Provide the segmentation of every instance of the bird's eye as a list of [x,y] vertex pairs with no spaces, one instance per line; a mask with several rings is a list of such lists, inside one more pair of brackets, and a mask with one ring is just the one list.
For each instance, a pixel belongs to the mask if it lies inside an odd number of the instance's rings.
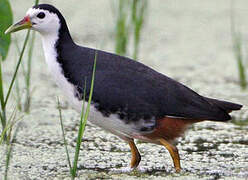
[[40,12],[37,16],[38,18],[43,19],[45,17],[45,13],[44,12]]

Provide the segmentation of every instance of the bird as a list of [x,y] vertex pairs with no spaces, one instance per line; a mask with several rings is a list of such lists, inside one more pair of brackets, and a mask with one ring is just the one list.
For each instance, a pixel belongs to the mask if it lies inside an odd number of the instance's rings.
[[41,35],[45,58],[49,70],[57,85],[66,95],[73,108],[80,112],[83,100],[88,103],[90,94],[90,90],[95,57],[97,56],[92,100],[90,104],[90,113],[89,120],[90,122],[115,135],[129,144],[131,151],[131,161],[130,165],[132,169],[137,168],[141,160],[141,156],[138,149],[135,144],[135,140],[161,145],[167,149],[172,159],[174,166],[176,172],[180,172],[181,168],[179,153],[174,141],[185,134],[183,133],[194,123],[205,121],[212,121],[225,122],[231,119],[230,112],[242,109],[242,105],[234,103],[202,96],[179,82],[139,62],[129,58],[100,50],[77,45],[73,40],[65,19],[59,10],[51,4],[39,4],[30,8],[22,20],[8,28],[5,33],[10,33],[26,29],[38,31]]

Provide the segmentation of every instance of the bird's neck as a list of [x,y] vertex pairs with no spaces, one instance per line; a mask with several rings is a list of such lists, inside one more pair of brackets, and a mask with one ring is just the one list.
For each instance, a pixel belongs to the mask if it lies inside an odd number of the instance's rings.
[[78,101],[75,97],[75,88],[69,81],[66,77],[61,58],[63,59],[62,53],[64,50],[64,52],[68,51],[68,47],[74,46],[74,43],[69,33],[69,31],[63,31],[62,34],[59,30],[58,32],[46,34],[42,34],[42,42],[45,55],[46,62],[48,66],[48,68],[52,76],[59,88],[63,90],[63,91],[70,99],[74,105],[78,103]]
[[58,33],[50,33],[48,34],[42,34],[42,42],[45,58],[47,65],[48,63],[48,68],[51,72],[52,70],[50,66],[49,66],[53,61],[55,64],[58,55],[56,49],[56,44],[59,38],[59,37]]
[[[51,63],[55,63],[58,62],[59,59],[57,59],[61,56],[61,52],[63,52],[68,45],[70,46],[75,45],[75,44],[72,39],[68,29],[67,26],[63,26],[57,31],[51,32],[46,34],[42,34],[42,42],[45,55],[46,63],[47,61],[48,67]],[[52,71],[51,67],[49,67],[50,71]]]

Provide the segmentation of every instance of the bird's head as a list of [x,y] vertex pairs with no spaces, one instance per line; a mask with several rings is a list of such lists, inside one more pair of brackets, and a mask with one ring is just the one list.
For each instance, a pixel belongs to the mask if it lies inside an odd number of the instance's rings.
[[47,34],[54,33],[58,32],[61,26],[65,21],[63,17],[59,11],[53,6],[48,4],[42,4],[34,6],[27,11],[26,15],[22,20],[11,26],[7,29],[5,33],[10,33],[18,31],[25,29],[32,29],[37,31],[41,33],[42,34]]

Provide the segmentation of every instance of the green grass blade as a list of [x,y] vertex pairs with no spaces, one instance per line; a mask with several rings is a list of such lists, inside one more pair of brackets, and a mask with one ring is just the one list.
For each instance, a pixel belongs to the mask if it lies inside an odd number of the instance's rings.
[[7,144],[10,142],[9,140],[11,136],[11,131],[14,125],[18,120],[14,121],[16,118],[17,109],[15,108],[12,112],[9,119],[8,118],[8,122],[6,118],[6,125],[5,127],[1,133],[0,140],[0,145],[2,144],[4,140],[5,140]]
[[65,137],[64,124],[63,126],[62,116],[61,105],[58,97],[57,100],[57,101],[59,113],[60,122],[62,133],[64,144],[66,153],[67,159],[69,166],[70,173],[72,170],[71,162],[70,158],[67,145],[68,144]]
[[6,141],[6,138],[5,133],[3,133],[5,129],[6,125],[6,115],[4,101],[4,93],[3,86],[2,71],[2,62],[0,58],[0,95],[1,107],[0,116],[2,128],[2,134],[0,134],[5,136],[3,136]]
[[[31,99],[30,81],[31,73],[31,69],[33,50],[35,38],[35,30],[34,32],[33,30],[32,35],[29,45],[28,56],[27,66],[26,71],[23,63],[21,63],[24,76],[25,80],[25,88],[26,90],[24,102],[23,106],[22,107],[21,101],[20,90],[19,85],[18,78],[16,78],[16,89],[18,108],[19,110],[23,110],[24,112],[29,113],[30,109]],[[19,54],[20,57],[22,52],[20,49],[16,41],[15,40],[15,45],[17,50]],[[36,0],[35,3],[36,6],[39,2],[39,0]]]
[[76,177],[77,167],[79,155],[80,147],[82,142],[82,138],[84,133],[85,126],[83,120],[84,120],[84,116],[86,96],[86,78],[85,80],[85,85],[83,97],[83,102],[81,111],[80,120],[80,124],[79,128],[77,141],[75,154],[73,163],[73,167],[71,173],[72,179],[74,179]]
[[33,31],[30,43],[28,54],[27,69],[25,75],[26,94],[25,98],[24,107],[24,112],[29,113],[30,109],[31,99],[31,93],[30,86],[31,78],[30,80],[31,74],[31,70],[33,51],[34,44],[35,38],[35,31]]
[[0,141],[0,145],[2,145],[5,139],[6,136],[7,138],[6,134],[10,127],[10,126],[9,122],[5,127],[3,131],[1,132]]
[[242,44],[241,35],[238,33],[237,33],[233,35],[234,37],[233,36],[234,41],[233,39],[234,48],[233,46],[235,56],[237,63],[239,75],[240,84],[241,88],[246,89],[247,85],[246,74],[246,72],[243,61],[244,61],[244,59],[242,51]]
[[116,29],[115,48],[115,52],[120,55],[125,55],[127,50],[127,46],[129,38],[129,29],[130,29],[128,21],[128,6],[130,2],[125,0],[119,0],[118,3],[118,12],[116,24]]
[[[79,154],[81,144],[83,135],[85,130],[85,128],[87,121],[90,110],[90,106],[92,98],[94,86],[95,73],[96,67],[97,56],[97,52],[96,51],[95,56],[93,70],[92,75],[90,91],[88,102],[85,114],[84,111],[85,100],[86,92],[86,87],[85,85],[84,92],[84,98],[82,107],[82,111],[80,121],[80,125],[78,135],[77,144],[75,154],[73,167],[72,174],[72,176],[73,180],[76,176],[77,172],[77,166]],[[86,81],[85,84],[86,86]]]
[[17,110],[17,108],[15,107],[10,116],[8,120],[8,124],[10,124],[9,129],[7,133],[7,143],[10,143],[11,141],[11,137],[12,133],[11,135],[13,127],[18,120],[16,120]]
[[[17,105],[19,111],[22,111],[21,95],[19,83],[19,79],[17,76],[15,84],[16,95],[16,99]],[[15,43],[14,44],[16,48],[18,54],[20,57],[21,51],[18,44],[17,39],[11,42]],[[25,73],[23,65],[22,64],[22,69],[24,73]]]
[[2,112],[0,110],[0,118],[2,124],[3,119]]
[[8,178],[8,172],[10,161],[11,156],[12,146],[11,144],[7,145],[6,146],[6,158],[5,167],[4,176],[4,180],[7,180]]
[[235,21],[234,3],[235,1],[232,0],[230,6],[231,11],[230,14],[230,27],[232,39],[233,45],[233,50],[235,58],[237,62],[237,66],[239,75],[239,82],[240,86],[242,89],[246,89],[248,84],[247,82],[246,71],[244,63],[244,55],[242,52],[242,41],[241,34],[240,32],[236,30]]
[[30,45],[30,47],[28,53],[28,57],[27,72],[26,77],[25,77],[27,89],[28,88],[30,87],[30,83],[31,69],[32,62],[33,50],[35,38],[35,31],[33,31],[31,40]]
[[[34,30],[32,33],[32,37],[30,43],[28,54],[27,70],[25,74],[25,78],[26,92],[25,100],[24,105],[24,112],[29,113],[30,109],[31,99],[31,94],[30,85],[31,79],[30,81],[31,74],[32,60],[34,44],[35,40],[36,33]],[[39,4],[39,0],[35,0],[35,5]]]
[[22,50],[17,63],[14,74],[11,81],[7,94],[4,104],[4,109],[8,101],[10,94],[12,90],[13,86],[14,83],[19,69],[24,53],[24,52],[26,48],[27,43],[30,35],[30,30],[28,30],[23,46]]
[[90,110],[90,107],[92,99],[93,92],[94,86],[95,75],[96,67],[97,56],[97,52],[96,51],[94,62],[93,72],[92,74],[91,85],[89,98],[88,102],[87,107],[84,118],[84,125],[86,125],[86,121],[87,121]]
[[1,109],[3,109],[4,105],[4,95],[3,86],[2,71],[2,62],[0,57],[0,97],[1,105]]
[[[23,107],[22,102],[23,93],[21,93],[20,85],[19,81],[19,77],[18,75],[15,82],[16,98],[17,106],[19,111],[23,111]],[[18,54],[20,57],[21,52],[20,48],[18,44],[17,39],[11,42],[15,43],[14,44],[16,48]],[[24,63],[21,63],[22,73],[23,73],[25,78],[26,75],[26,71],[24,65]]]
[[147,0],[141,0],[143,1],[137,0],[133,0],[132,7],[132,20],[134,31],[134,44],[133,59],[137,59],[139,49],[140,39],[141,30],[142,30],[144,24],[145,18],[147,12],[148,2]]
[[238,67],[240,80],[240,84],[243,89],[246,89],[247,85],[246,78],[245,69],[243,63],[243,59],[245,58],[243,58],[241,46],[242,46],[242,42],[240,37],[237,37],[236,48],[236,56]]
[[6,156],[5,169],[4,176],[4,180],[7,180],[8,178],[8,173],[10,162],[11,156],[13,149],[14,144],[13,143],[15,142],[19,128],[21,126],[17,126],[17,127],[14,134],[11,142],[6,147]]
[[[16,109],[12,112],[11,116],[7,122],[6,126],[4,130],[1,134],[0,139],[0,145],[3,144],[3,143],[5,139],[4,138],[6,135],[6,137],[10,137],[11,135],[11,131],[16,123],[22,119],[24,117],[22,116],[17,118],[19,119],[16,119],[17,108],[14,108]],[[7,141],[7,144],[11,143],[9,142],[11,141]]]
[[16,99],[17,107],[19,111],[22,111],[21,94],[20,92],[19,81],[17,77],[16,80],[15,84],[16,94]]

